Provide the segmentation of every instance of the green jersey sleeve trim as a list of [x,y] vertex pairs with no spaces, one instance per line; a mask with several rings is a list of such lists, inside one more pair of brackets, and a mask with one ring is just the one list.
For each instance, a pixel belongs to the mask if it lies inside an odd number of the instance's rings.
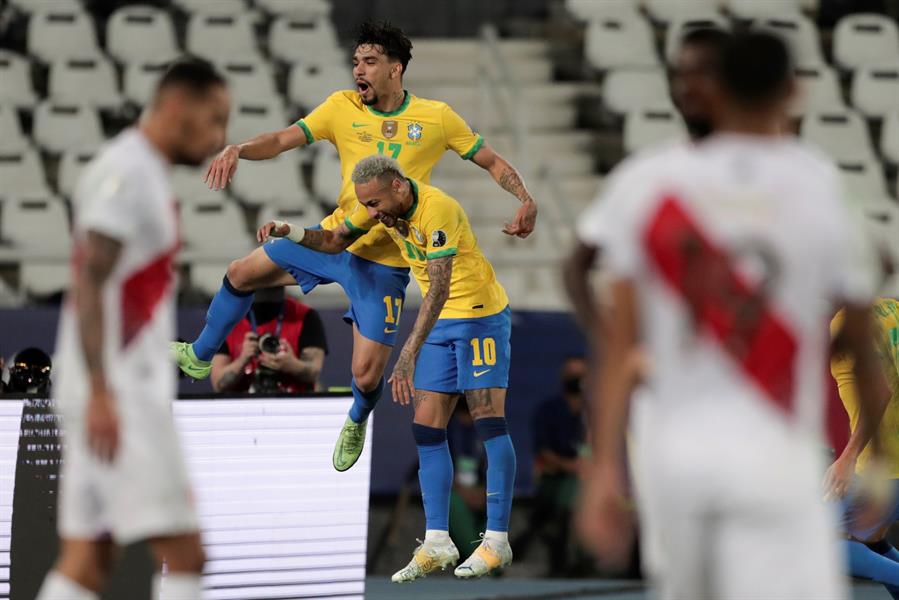
[[313,144],[315,140],[313,135],[311,131],[302,119],[295,123],[304,131],[307,142],[307,146]]
[[458,251],[456,247],[451,247],[453,248],[448,248],[431,253],[427,253],[428,260],[450,256],[456,255]]
[[471,160],[474,156],[480,149],[484,143],[484,139],[478,134],[478,139],[470,150],[460,157],[464,160]]
[[344,223],[351,232],[357,235],[361,235],[367,233],[369,230],[361,228],[357,226],[352,223],[349,217],[345,217]]

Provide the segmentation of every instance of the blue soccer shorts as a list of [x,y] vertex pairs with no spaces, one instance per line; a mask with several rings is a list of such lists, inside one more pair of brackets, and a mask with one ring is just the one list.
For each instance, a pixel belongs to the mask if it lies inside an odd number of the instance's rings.
[[453,394],[475,389],[494,388],[508,388],[511,351],[511,311],[507,306],[502,312],[490,316],[475,318],[439,319],[422,347],[416,365],[413,384],[416,389]]
[[409,269],[404,267],[393,267],[379,264],[359,257],[347,251],[335,255],[319,252],[283,238],[270,241],[262,247],[272,261],[295,278],[305,295],[319,285],[338,283],[350,299],[350,307],[343,319],[349,323],[355,323],[362,336],[391,347],[395,343],[406,290],[409,280]]

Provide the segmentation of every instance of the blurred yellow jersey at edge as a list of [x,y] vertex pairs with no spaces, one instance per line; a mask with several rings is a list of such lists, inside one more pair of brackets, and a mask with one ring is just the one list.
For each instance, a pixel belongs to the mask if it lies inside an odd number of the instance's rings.
[[[876,352],[880,360],[886,381],[892,391],[889,403],[884,413],[880,428],[882,433],[887,457],[892,476],[899,477],[899,300],[880,298],[875,301],[873,308],[875,330]],[[853,374],[854,359],[846,354],[834,356],[831,361],[831,373],[837,383],[841,400],[848,414],[852,432],[857,427],[859,415],[859,402]],[[844,313],[840,310],[831,322],[831,333],[833,337],[842,327]],[[859,457],[856,470],[861,472],[869,459],[870,451],[866,447]]]
[[[443,102],[418,98],[407,91],[403,104],[395,111],[384,113],[363,104],[358,92],[347,90],[334,93],[297,124],[305,133],[309,144],[324,139],[331,141],[338,150],[341,162],[342,184],[336,210],[325,218],[321,224],[325,229],[334,229],[353,210],[357,202],[351,178],[352,170],[358,161],[367,156],[377,153],[386,154],[397,160],[408,176],[424,183],[429,183],[432,170],[448,148],[464,159],[471,159],[483,143],[482,138],[471,130],[464,120]],[[378,228],[352,245],[348,250],[364,259],[390,266],[401,267],[407,266],[396,246],[383,231],[383,226],[378,223]]]
[[396,227],[386,228],[370,217],[364,206],[357,202],[355,210],[344,219],[348,228],[367,237],[375,226],[385,229],[418,282],[423,295],[427,293],[429,282],[427,267],[429,260],[454,255],[449,296],[438,318],[474,318],[491,316],[504,310],[509,302],[505,290],[498,281],[491,265],[479,248],[467,216],[459,203],[441,190],[410,178],[414,200],[411,208],[403,217],[409,228],[404,237]]

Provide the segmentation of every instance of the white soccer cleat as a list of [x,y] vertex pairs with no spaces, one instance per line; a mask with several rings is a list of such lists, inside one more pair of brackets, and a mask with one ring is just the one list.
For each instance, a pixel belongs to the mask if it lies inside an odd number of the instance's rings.
[[420,544],[415,550],[412,559],[407,566],[397,572],[390,578],[393,583],[407,583],[426,576],[430,573],[439,569],[444,571],[447,566],[454,566],[458,560],[460,555],[454,543],[450,540],[444,542],[424,541],[418,540]]
[[455,576],[461,578],[470,578],[481,577],[511,564],[513,557],[512,549],[509,543],[486,538],[481,534],[482,541],[471,556],[453,571]]

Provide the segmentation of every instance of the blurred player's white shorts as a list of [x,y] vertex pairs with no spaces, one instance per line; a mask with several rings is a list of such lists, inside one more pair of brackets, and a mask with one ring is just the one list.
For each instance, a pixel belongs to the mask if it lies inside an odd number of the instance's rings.
[[158,398],[139,397],[139,393],[126,398],[117,398],[120,423],[119,453],[112,464],[101,463],[91,452],[87,444],[84,411],[68,407],[63,399],[60,412],[65,434],[59,512],[59,533],[63,538],[90,539],[111,535],[116,543],[123,545],[149,538],[187,533],[198,530],[198,523],[180,443],[173,419],[170,402],[160,402]]
[[663,421],[652,407],[639,407],[637,416],[637,437],[634,446],[639,467],[636,478],[646,565],[661,600],[714,600],[772,598],[783,600],[842,600],[849,595],[837,539],[836,513],[822,502],[823,453],[813,440],[748,418],[681,417],[666,414]]

